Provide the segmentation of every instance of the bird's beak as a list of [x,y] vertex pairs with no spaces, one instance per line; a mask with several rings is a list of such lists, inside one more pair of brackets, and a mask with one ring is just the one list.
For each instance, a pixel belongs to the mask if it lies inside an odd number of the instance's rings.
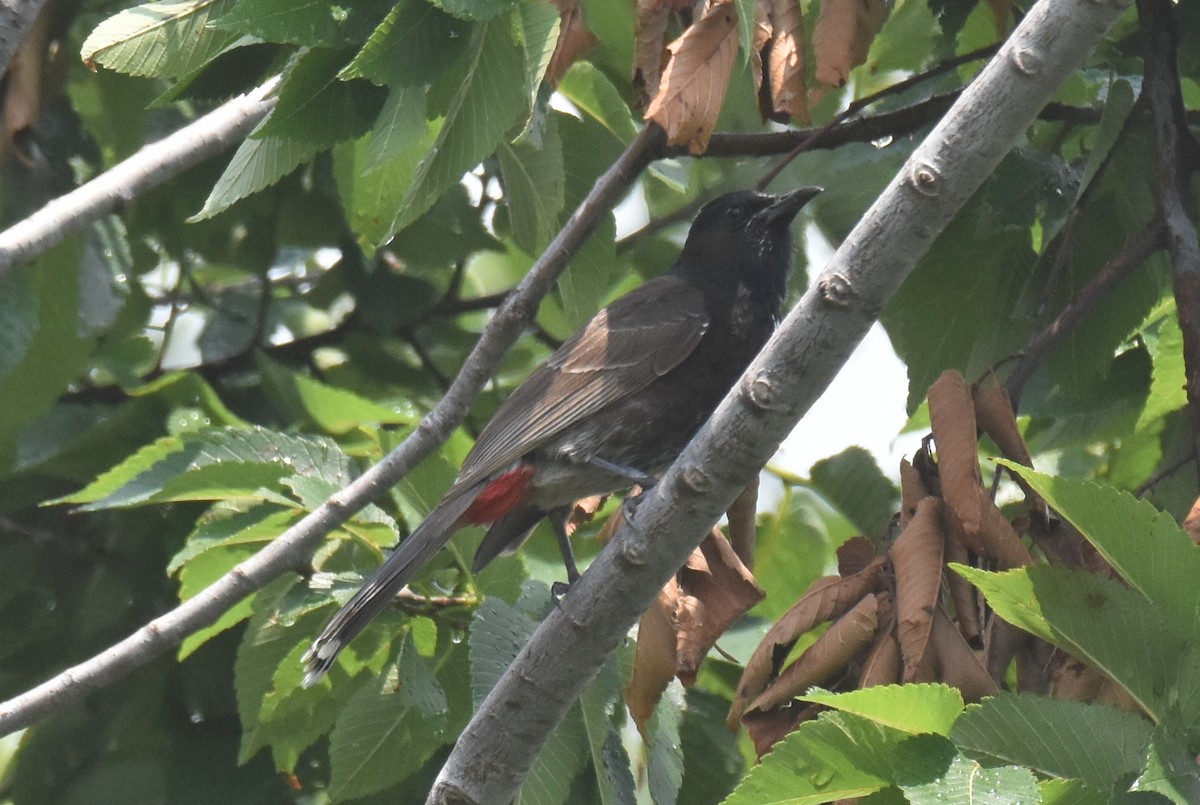
[[759,213],[768,224],[787,224],[791,222],[802,207],[819,193],[823,192],[823,188],[816,186],[805,186],[776,197],[775,201]]

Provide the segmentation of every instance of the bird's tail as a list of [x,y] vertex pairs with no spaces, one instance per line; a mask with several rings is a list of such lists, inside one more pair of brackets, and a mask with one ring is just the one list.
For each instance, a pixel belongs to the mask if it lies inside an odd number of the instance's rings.
[[339,652],[391,603],[396,594],[446,543],[458,529],[462,515],[472,503],[478,490],[463,490],[442,500],[416,530],[411,533],[358,591],[333,617],[302,658],[306,671],[303,685],[308,688],[321,679],[333,664]]

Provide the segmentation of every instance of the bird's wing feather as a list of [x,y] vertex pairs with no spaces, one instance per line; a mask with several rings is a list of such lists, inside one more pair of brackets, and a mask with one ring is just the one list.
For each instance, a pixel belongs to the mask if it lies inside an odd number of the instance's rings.
[[691,283],[669,274],[653,279],[598,313],[587,325],[568,340],[503,403],[486,426],[463,465],[455,486],[469,486],[505,467],[573,425],[627,395],[635,393],[680,364],[693,351],[708,328],[709,319],[701,293]]

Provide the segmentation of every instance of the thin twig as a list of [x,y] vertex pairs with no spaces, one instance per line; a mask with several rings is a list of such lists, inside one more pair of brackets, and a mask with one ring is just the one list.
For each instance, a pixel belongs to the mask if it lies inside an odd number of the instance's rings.
[[1074,327],[1103,301],[1126,277],[1152,254],[1164,246],[1164,229],[1161,219],[1155,217],[1133,240],[1123,251],[1108,261],[1046,328],[1032,337],[1023,350],[1021,359],[1007,379],[1006,388],[1015,410],[1019,408],[1020,397],[1027,381],[1052,351],[1073,331]]

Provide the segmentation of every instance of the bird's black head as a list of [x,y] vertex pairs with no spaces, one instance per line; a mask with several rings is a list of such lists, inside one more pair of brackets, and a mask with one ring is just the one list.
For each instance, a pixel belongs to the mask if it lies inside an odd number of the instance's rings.
[[706,204],[693,221],[677,269],[699,284],[732,290],[743,282],[753,291],[770,294],[782,302],[792,261],[792,243],[790,224],[801,208],[822,190],[818,187],[803,187],[780,196],[748,191],[742,191],[725,194]]

